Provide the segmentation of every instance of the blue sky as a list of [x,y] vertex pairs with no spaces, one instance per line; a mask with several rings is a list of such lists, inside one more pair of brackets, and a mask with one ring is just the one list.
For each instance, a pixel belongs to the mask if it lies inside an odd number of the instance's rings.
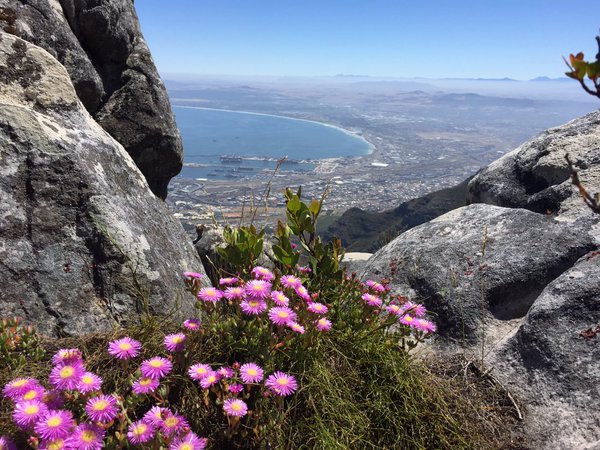
[[269,76],[274,75],[322,76],[341,74],[354,74],[389,77],[468,78],[502,78],[530,79],[541,75],[561,77],[566,69],[560,57],[582,50],[592,60],[597,50],[594,38],[600,27],[597,11],[598,2],[565,0],[429,0],[210,0],[136,0],[135,4],[144,34],[160,73],[184,73]]

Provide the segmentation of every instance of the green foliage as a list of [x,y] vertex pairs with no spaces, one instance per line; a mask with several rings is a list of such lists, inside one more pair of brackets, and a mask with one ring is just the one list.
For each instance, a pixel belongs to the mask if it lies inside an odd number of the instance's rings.
[[44,351],[40,344],[40,339],[35,329],[31,326],[25,326],[20,318],[15,317],[0,320],[0,361],[4,364],[10,367],[17,367],[25,365],[27,362],[38,361],[44,356]]
[[[324,243],[320,236],[316,233],[317,225],[317,220],[322,209],[326,194],[320,200],[314,199],[308,205],[301,200],[301,188],[295,193],[289,188],[285,190],[287,224],[278,223],[275,236],[277,244],[273,246],[273,252],[282,270],[288,271],[297,265],[300,260],[303,251],[310,273],[311,285],[323,286],[327,282],[333,282],[341,280],[343,276],[343,272],[340,266],[340,262],[343,256],[343,251],[340,239],[334,238],[328,243]],[[298,242],[300,246],[295,245],[294,241]]]
[[223,235],[226,245],[224,248],[216,248],[222,258],[226,261],[228,265],[238,268],[245,272],[249,271],[261,254],[263,249],[265,229],[259,231],[252,225],[248,227],[243,226],[238,228],[233,228],[228,225],[224,229]]

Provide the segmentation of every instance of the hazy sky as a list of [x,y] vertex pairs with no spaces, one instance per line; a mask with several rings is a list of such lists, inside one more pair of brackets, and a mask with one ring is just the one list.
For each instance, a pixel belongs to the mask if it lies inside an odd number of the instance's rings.
[[581,50],[591,59],[597,52],[594,38],[600,26],[597,2],[588,0],[274,0],[136,0],[135,4],[145,36],[161,73],[188,73],[242,75],[297,75],[304,76],[346,74],[399,77],[469,77],[530,79],[542,75],[560,78],[566,69],[561,57]]

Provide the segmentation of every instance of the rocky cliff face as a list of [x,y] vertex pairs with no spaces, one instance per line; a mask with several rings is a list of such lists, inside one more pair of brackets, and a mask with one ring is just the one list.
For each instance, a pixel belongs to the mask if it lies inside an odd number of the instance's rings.
[[95,121],[80,101],[69,73],[52,55],[43,49],[10,34],[0,33],[0,284],[0,316],[21,316],[47,334],[78,334],[109,329],[146,311],[165,314],[179,308],[181,313],[192,312],[192,303],[183,293],[183,270],[202,270],[198,257],[181,226],[172,216],[166,205],[152,194],[145,179],[123,147]]
[[600,111],[542,133],[481,171],[467,184],[470,204],[403,233],[371,257],[366,264],[363,277],[387,276],[403,291],[411,290],[438,315],[439,336],[432,349],[439,353],[460,352],[479,362],[516,395],[524,413],[524,428],[532,448],[557,449],[600,449],[600,412],[594,405],[600,394],[600,353],[600,281],[598,269],[599,225],[600,216],[589,210],[570,181],[565,153],[569,153],[583,183],[591,193],[600,191]]
[[45,49],[65,67],[71,79],[77,95],[87,110],[103,128],[127,150],[145,177],[151,190],[160,198],[166,198],[168,183],[182,168],[182,145],[165,89],[153,63],[150,53],[142,35],[132,0],[0,0],[0,26],[25,40]]

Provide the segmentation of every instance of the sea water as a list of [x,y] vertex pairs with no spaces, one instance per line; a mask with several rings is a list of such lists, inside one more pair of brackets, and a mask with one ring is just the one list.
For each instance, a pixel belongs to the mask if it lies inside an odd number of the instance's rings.
[[265,170],[273,170],[278,160],[287,155],[287,160],[282,166],[280,170],[309,171],[314,168],[313,160],[327,158],[364,155],[370,151],[370,144],[360,137],[335,127],[316,122],[271,115],[232,111],[174,106],[174,111],[184,146],[184,167],[180,175],[187,178],[201,178],[224,179],[255,175]]

